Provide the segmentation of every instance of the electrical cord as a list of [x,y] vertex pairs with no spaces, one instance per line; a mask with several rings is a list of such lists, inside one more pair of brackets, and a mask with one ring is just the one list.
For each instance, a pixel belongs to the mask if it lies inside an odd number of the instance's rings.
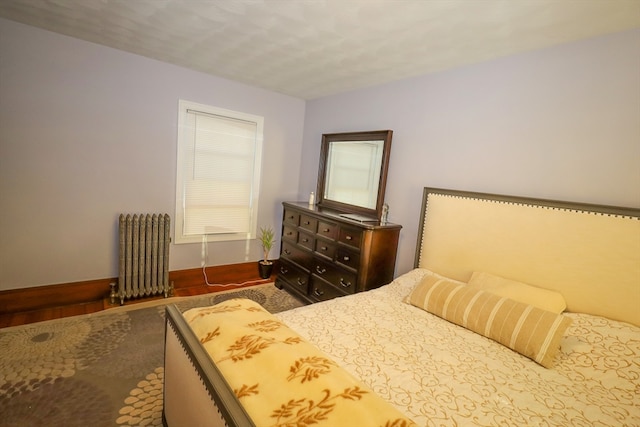
[[231,283],[225,284],[209,283],[208,278],[206,271],[206,267],[208,262],[208,245],[207,236],[205,235],[203,236],[202,261],[203,259],[202,265],[202,269],[205,282],[206,285],[212,287],[214,286],[219,287],[240,287],[249,284],[264,281],[266,280],[250,280],[240,283]]
[[223,284],[209,283],[208,280],[206,270],[206,263],[204,267],[203,265],[203,275],[207,286],[229,287],[239,287],[252,283],[263,281],[264,280],[251,280],[240,283],[233,283]]

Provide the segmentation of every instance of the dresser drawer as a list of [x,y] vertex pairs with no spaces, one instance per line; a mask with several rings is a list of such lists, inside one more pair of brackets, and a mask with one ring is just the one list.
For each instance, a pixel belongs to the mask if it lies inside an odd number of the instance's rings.
[[354,228],[345,227],[341,227],[339,234],[339,242],[340,242],[355,248],[360,248],[362,237],[362,231]]
[[318,220],[315,218],[307,215],[301,214],[300,217],[300,221],[299,225],[300,227],[313,233],[315,233],[317,228]]
[[285,208],[284,211],[284,216],[283,221],[285,224],[289,224],[294,226],[298,226],[299,225],[300,215],[297,211]]
[[284,259],[280,259],[280,265],[278,279],[283,279],[293,288],[305,295],[308,295],[309,276],[309,272]]
[[295,242],[297,242],[298,237],[298,233],[297,229],[291,226],[284,225],[283,227],[282,238],[288,240]]
[[320,301],[324,301],[332,299],[338,297],[346,295],[346,294],[340,291],[332,285],[320,278],[316,276],[312,276],[310,282],[309,294],[311,298]]
[[312,263],[312,252],[307,251],[289,242],[283,242],[281,256],[305,268],[309,268]]
[[316,258],[314,258],[312,263],[311,274],[320,277],[334,286],[338,289],[345,293],[355,293],[356,282],[357,274],[349,272],[342,268],[340,268],[329,262],[325,262]]
[[310,250],[314,250],[314,235],[312,234],[307,233],[303,232],[299,232],[301,233],[298,233],[298,244]]
[[345,266],[353,269],[358,270],[360,262],[360,257],[358,252],[349,249],[345,247],[341,247],[337,249],[336,262]]
[[320,220],[318,224],[317,233],[318,235],[332,240],[336,240],[338,233],[338,224],[330,223]]
[[327,259],[333,260],[336,252],[336,243],[332,242],[321,239],[316,239],[314,249],[316,253],[323,256],[329,258]]

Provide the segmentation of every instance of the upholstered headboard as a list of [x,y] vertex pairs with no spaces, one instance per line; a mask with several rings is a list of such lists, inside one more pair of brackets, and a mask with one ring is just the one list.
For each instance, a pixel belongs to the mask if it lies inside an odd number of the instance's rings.
[[640,209],[624,208],[428,188],[424,188],[422,215],[415,264],[454,279],[467,282],[474,271],[481,271],[560,292],[567,302],[567,311],[589,313],[627,322],[640,326]]

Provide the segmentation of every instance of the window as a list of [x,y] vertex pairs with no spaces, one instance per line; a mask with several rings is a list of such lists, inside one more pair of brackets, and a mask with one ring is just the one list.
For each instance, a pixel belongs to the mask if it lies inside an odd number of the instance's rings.
[[179,100],[176,202],[175,243],[200,243],[206,234],[208,241],[242,240],[255,238],[256,231],[262,145],[263,117],[213,107]]

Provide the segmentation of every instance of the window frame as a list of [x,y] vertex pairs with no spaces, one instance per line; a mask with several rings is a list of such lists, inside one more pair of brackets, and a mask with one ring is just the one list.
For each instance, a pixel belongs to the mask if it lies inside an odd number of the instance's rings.
[[[257,231],[262,155],[264,117],[198,103],[179,98],[178,107],[177,147],[176,166],[176,188],[174,234],[174,244],[181,244],[224,241],[233,241],[255,239]],[[189,110],[230,119],[255,123],[256,127],[255,144],[253,163],[253,175],[251,179],[251,195],[249,203],[250,218],[249,219],[249,232],[233,232],[221,234],[209,234],[205,233],[188,235],[184,234],[186,182],[184,163],[188,145],[195,142],[187,140],[189,131],[187,126]]]

